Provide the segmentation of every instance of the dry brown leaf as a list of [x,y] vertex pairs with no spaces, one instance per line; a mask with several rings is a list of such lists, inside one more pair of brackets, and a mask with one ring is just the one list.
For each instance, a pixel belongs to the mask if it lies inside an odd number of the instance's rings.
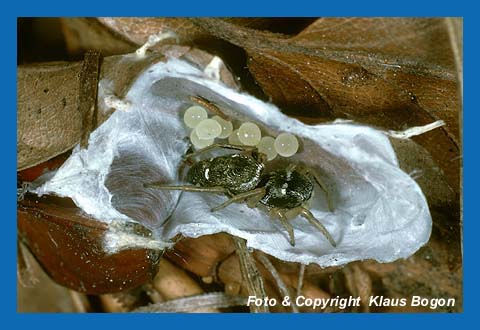
[[184,238],[177,243],[175,245],[173,249],[165,252],[165,256],[176,264],[189,271],[201,277],[217,276],[216,272],[216,268],[220,262],[227,258],[230,254],[234,253],[235,249],[231,238],[228,234],[222,233],[203,236],[196,238]]
[[[461,110],[461,100],[457,80],[461,80],[461,21],[449,19],[385,19],[330,18],[309,21],[310,25],[285,35],[262,31],[289,32],[276,28],[269,20],[217,19],[195,20],[177,19],[158,20],[181,35],[184,41],[216,37],[232,43],[244,49],[249,56],[248,67],[265,93],[286,112],[310,123],[329,120],[339,117],[352,119],[386,129],[399,129],[426,124],[441,118],[447,123],[446,127],[413,139],[418,145],[411,141],[402,141],[394,145],[399,156],[402,168],[408,172],[419,170],[425,171],[418,181],[427,196],[434,221],[434,234],[428,245],[410,258],[387,264],[368,261],[358,263],[351,273],[360,276],[369,284],[364,269],[373,279],[373,294],[384,294],[391,297],[419,294],[430,297],[451,296],[457,298],[458,305],[453,311],[461,310],[461,286],[462,274],[458,220],[459,216],[458,192],[461,157],[459,114]],[[105,30],[106,20],[79,19],[77,27],[67,32],[78,48],[93,44],[116,53],[133,50],[155,30],[154,22],[147,19],[119,19]],[[185,250],[197,244],[185,241],[184,247],[171,260],[194,273],[212,275],[219,261],[218,279],[225,284],[225,290],[235,286],[235,293],[246,290],[240,287],[242,280],[236,254],[224,259],[231,251],[230,244],[209,245],[209,250],[196,253]],[[325,280],[343,271],[332,269],[323,270],[309,266],[303,294],[312,289],[312,297],[335,294],[336,290],[326,293]],[[32,83],[25,90],[30,89],[36,93],[31,99],[46,107],[54,101],[63,100],[59,95],[42,102],[43,80],[33,76]],[[275,263],[277,268],[289,285],[294,287],[297,265],[286,263]],[[85,23],[92,20],[96,37],[91,41]],[[273,296],[278,293],[271,281],[266,281],[267,292]],[[34,118],[36,109],[23,107],[26,116]],[[121,82],[116,92],[121,96],[129,82]],[[121,80],[129,80],[131,73],[117,76]],[[370,285],[365,285],[361,291],[366,297]],[[34,125],[43,124],[43,120],[35,121]],[[82,32],[81,41],[75,34]],[[113,62],[108,70],[115,71]]]
[[351,263],[343,269],[346,281],[346,285],[352,295],[356,297],[359,297],[362,302],[362,306],[364,311],[368,311],[369,307],[368,303],[369,299],[372,294],[372,282],[370,277],[368,273],[359,266],[359,263]]
[[[160,294],[165,300],[169,300],[201,294],[204,292],[194,279],[189,276],[184,270],[176,266],[164,258],[160,261],[158,273],[153,281],[152,285]],[[218,309],[212,308],[203,308],[196,311],[201,312],[218,312]]]
[[77,312],[91,312],[92,308],[87,299],[86,295],[76,292],[61,286],[52,281],[43,270],[34,257],[24,246],[22,252],[23,257],[34,273],[36,281],[30,285],[26,286],[21,282],[20,276],[17,282],[17,312],[24,313],[53,313],[64,312],[68,313]]
[[[69,150],[80,141],[82,134],[82,115],[79,110],[80,78],[82,62],[56,62],[21,66],[17,67],[17,111],[18,115],[17,126],[17,171],[37,165],[63,153]],[[122,96],[128,86],[145,67],[158,57],[148,57],[142,61],[136,61],[134,66],[131,62],[122,61],[122,56],[114,56],[103,59],[101,77],[115,81],[115,91],[118,96]],[[99,112],[96,121],[99,125],[108,118],[108,114]]]
[[[42,163],[71,149],[79,142],[82,135],[82,117],[79,99],[81,84],[79,77],[81,72],[82,62],[57,62],[18,66],[17,71],[17,111],[18,115],[17,126],[17,172]],[[113,82],[113,91],[116,97],[123,97],[126,93],[131,84],[146,67],[154,63],[165,60],[164,53],[172,57],[181,58],[194,63],[203,68],[207,66],[212,59],[214,55],[186,46],[164,45],[159,52],[151,53],[143,59],[118,56],[105,57],[102,62],[99,80],[104,79]],[[236,81],[226,67],[222,66],[220,70],[220,78],[228,86],[236,89]],[[99,111],[95,120],[98,125],[102,124],[111,114]]]
[[451,187],[459,193],[460,154],[459,135],[459,113],[461,108],[453,53],[446,21],[442,19],[400,19],[384,18],[354,19],[327,18],[318,20],[296,36],[292,37],[242,28],[218,19],[197,19],[196,24],[215,35],[245,49],[249,55],[248,66],[263,91],[288,114],[306,118],[309,122],[344,118],[386,129],[399,130],[427,124],[440,119],[446,122],[445,127],[414,138],[414,140],[428,150],[444,172]]
[[[455,298],[455,306],[451,307],[441,307],[436,310],[438,312],[460,312],[463,308],[462,283],[463,272],[461,264],[461,257],[457,246],[458,242],[452,242],[443,236],[432,240],[416,254],[405,260],[399,260],[393,263],[387,264],[381,264],[374,261],[365,261],[360,263],[361,267],[369,273],[374,279],[374,292],[378,294],[380,293],[389,297],[405,297],[409,298],[414,295],[421,296],[427,298]],[[402,312],[409,312],[406,308]],[[378,290],[383,287],[383,291]]]
[[68,150],[79,140],[80,135],[76,136],[75,132],[80,132],[82,123],[81,115],[78,111],[78,105],[77,92],[79,83],[78,78],[82,63],[54,63],[46,65],[39,65],[20,67],[18,71],[17,86],[17,115],[17,171],[43,162]]
[[17,223],[19,239],[28,246],[34,256],[52,279],[62,285],[80,292],[91,294],[111,293],[126,290],[137,287],[151,280],[156,273],[160,254],[158,250],[135,249],[125,250],[112,254],[106,253],[103,248],[104,235],[107,228],[106,224],[89,218],[73,205],[69,199],[65,199],[53,197],[39,197],[28,195],[18,204],[17,215]]
[[[61,18],[67,45],[71,53],[78,53],[82,50],[93,48],[101,51],[106,55],[120,54],[131,51],[146,42],[149,36],[167,31],[171,31],[177,34],[179,43],[183,45],[206,44],[213,41],[214,37],[192,22],[190,18],[178,17],[101,17],[97,18]],[[238,17],[221,19],[232,24],[258,30],[267,30],[286,33],[297,33],[314,20],[310,18],[251,18]]]
[[[82,53],[88,49],[95,49],[101,51],[105,56],[122,54],[133,51],[148,40],[149,36],[168,31],[175,32],[179,43],[183,45],[189,45],[211,41],[212,36],[196,25],[189,18],[175,17],[168,18],[156,17],[106,17],[92,18],[78,17],[76,18],[62,18],[60,19],[66,43],[69,53],[73,55]],[[282,20],[273,20],[261,18],[254,19],[242,18],[226,19],[233,24],[258,29],[265,29],[272,28],[276,26],[282,26]]]
[[123,54],[135,50],[136,45],[107,28],[95,18],[61,18],[60,20],[67,50],[70,55],[77,56],[81,55],[86,49],[95,49],[101,51],[104,56]]

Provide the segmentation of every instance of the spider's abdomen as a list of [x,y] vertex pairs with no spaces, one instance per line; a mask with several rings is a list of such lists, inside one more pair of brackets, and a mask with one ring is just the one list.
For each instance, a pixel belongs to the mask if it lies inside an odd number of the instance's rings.
[[269,207],[275,207],[283,209],[291,209],[301,205],[306,201],[308,201],[311,197],[313,189],[313,183],[309,177],[294,170],[292,171],[281,170],[279,171],[275,171],[266,175],[263,179],[266,190],[266,194],[259,202]]
[[259,182],[264,168],[263,164],[257,161],[252,157],[240,154],[234,154],[203,160],[196,163],[191,167],[187,174],[187,182],[204,187],[214,187],[218,186],[226,189],[234,195],[255,189]]

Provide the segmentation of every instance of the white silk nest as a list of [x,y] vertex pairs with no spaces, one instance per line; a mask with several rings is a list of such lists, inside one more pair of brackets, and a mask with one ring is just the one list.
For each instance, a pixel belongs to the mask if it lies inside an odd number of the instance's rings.
[[[248,247],[260,250],[285,261],[317,264],[322,267],[335,266],[358,260],[373,259],[383,263],[410,256],[428,241],[431,231],[431,218],[425,197],[416,182],[399,168],[396,156],[388,139],[384,133],[369,127],[343,122],[339,122],[310,126],[284,115],[273,105],[233,90],[210,78],[193,65],[176,58],[152,65],[139,76],[123,100],[128,106],[114,112],[90,137],[88,150],[81,150],[78,146],[64,165],[46,182],[34,190],[38,194],[53,194],[71,198],[84,212],[105,223],[138,222],[153,231],[153,239],[138,239],[112,230],[105,238],[105,249],[111,253],[123,248],[164,247],[177,234],[192,237],[224,232],[246,239]],[[328,211],[323,191],[317,187],[309,209],[323,223],[338,244],[333,248],[325,237],[304,219],[299,217],[292,220],[297,246],[290,246],[287,232],[279,221],[271,218],[263,208],[250,208],[244,203],[233,204],[213,214],[209,209],[227,200],[225,195],[193,192],[165,191],[144,188],[142,184],[157,181],[174,184],[182,182],[177,173],[179,165],[189,146],[187,129],[183,122],[183,111],[193,103],[188,98],[196,94],[215,103],[232,118],[239,121],[253,121],[259,124],[265,133],[273,136],[281,132],[289,132],[296,135],[301,142],[301,149],[293,158],[278,157],[269,164],[272,168],[281,168],[292,162],[303,164],[316,170],[328,186],[333,199],[334,212]],[[99,108],[104,109],[110,81],[100,81]]]

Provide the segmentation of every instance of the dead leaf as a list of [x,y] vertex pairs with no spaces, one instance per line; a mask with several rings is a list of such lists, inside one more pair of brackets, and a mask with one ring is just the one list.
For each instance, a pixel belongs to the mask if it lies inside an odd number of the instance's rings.
[[235,250],[230,236],[224,233],[220,233],[218,234],[202,236],[195,239],[191,238],[183,238],[177,243],[175,245],[173,249],[166,252],[165,256],[183,268],[201,277],[212,276],[217,276],[216,272],[216,268],[220,262],[227,258],[231,254],[235,252]]
[[42,269],[34,257],[25,246],[23,246],[21,255],[29,266],[31,271],[35,274],[36,281],[30,285],[26,286],[22,282],[19,276],[17,283],[17,312],[24,313],[55,313],[64,312],[68,313],[81,312],[91,312],[92,310],[86,295],[76,292],[59,285],[52,281]]
[[[79,108],[80,78],[82,62],[56,62],[18,66],[17,71],[17,111],[18,115],[17,124],[17,172],[42,163],[71,149],[80,141],[82,134],[82,115]],[[102,62],[99,80],[104,79],[113,82],[112,88],[116,97],[123,98],[131,84],[144,69],[154,63],[165,60],[164,53],[171,57],[186,59],[202,68],[206,67],[214,56],[198,49],[185,46],[165,45],[157,53],[151,53],[142,60],[134,57],[114,56],[105,57]],[[237,83],[226,66],[220,66],[220,78],[228,86],[236,89]],[[112,112],[98,111],[95,121],[98,125],[102,124]]]
[[123,38],[109,29],[105,28],[105,26],[95,18],[61,18],[60,21],[65,38],[65,42],[68,53],[72,56],[81,56],[86,49],[95,49],[101,51],[104,56],[117,55],[127,53],[135,50],[136,46],[135,44]]
[[[451,296],[457,298],[457,306],[452,311],[461,311],[462,277],[458,196],[461,155],[459,116],[461,101],[457,80],[461,79],[461,21],[449,19],[388,19],[326,18],[302,23],[289,32],[259,19],[242,21],[209,19],[196,21],[182,19],[177,32],[192,26],[199,34],[185,35],[185,38],[220,38],[243,48],[249,55],[248,67],[265,93],[288,113],[310,123],[341,117],[387,129],[400,129],[425,124],[437,119],[446,120],[447,127],[413,139],[420,145],[409,140],[395,145],[402,168],[408,172],[418,170],[427,171],[417,180],[427,195],[434,220],[434,234],[429,244],[411,258],[387,264],[365,261],[357,264],[373,278],[373,293],[404,297],[411,294],[435,297]],[[141,19],[132,22],[131,29],[119,36],[125,22],[120,17],[116,28],[107,29],[97,20],[92,34],[81,24],[66,33],[71,39],[70,47],[79,49],[88,43],[116,53],[131,51],[144,41],[149,30],[140,26]],[[204,246],[193,241],[184,245],[171,260],[190,271],[201,269],[199,273],[211,274],[217,260],[224,260],[218,268],[219,279],[227,288],[230,282],[238,285],[242,281],[236,255],[223,259],[223,244],[207,246],[210,251],[188,251],[189,247]],[[322,292],[328,288],[327,281],[342,270],[330,268],[325,270],[310,266],[307,271],[306,283],[311,283],[312,289]],[[41,96],[44,80],[34,76],[25,90],[32,91],[31,100],[40,100],[43,107],[63,99],[58,96],[43,103]],[[296,264],[277,262],[278,271],[294,278],[298,269]],[[60,236],[70,237],[72,228],[65,222],[55,222],[47,227],[66,232]],[[116,75],[122,82],[116,90],[122,96],[131,74]],[[47,255],[57,262],[56,251],[43,254],[42,249],[36,249],[39,260]],[[48,228],[21,224],[24,220],[19,216],[19,229]],[[42,215],[44,211],[31,207],[31,217]],[[267,291],[275,295],[275,287],[267,281]],[[35,107],[27,110],[25,116],[35,116]],[[45,138],[41,134],[38,140],[33,136],[30,141],[41,141]],[[115,71],[114,60],[107,71]],[[51,241],[45,251],[53,249]],[[130,67],[132,74],[139,68]],[[79,19],[80,23],[94,19]],[[284,32],[290,35],[283,35],[271,32]],[[46,231],[38,229],[36,235]],[[25,210],[20,206],[19,214]]]
[[[101,51],[105,56],[114,55],[130,52],[146,42],[149,36],[167,31],[175,32],[178,37],[178,43],[184,45],[206,45],[210,43],[215,43],[214,37],[192,22],[190,18],[180,17],[101,17],[97,18],[60,18],[70,54],[80,54],[87,49],[95,49]],[[232,24],[258,30],[266,30],[290,34],[298,33],[315,19],[309,18],[254,18],[234,17],[221,19]]]
[[[171,31],[176,33],[181,44],[185,45],[190,44],[196,39],[208,37],[208,35],[200,28],[194,24],[187,18],[180,17],[176,18],[144,17],[101,17],[96,20],[113,33],[135,45],[141,45],[145,43],[150,35],[153,35],[168,31]],[[69,18],[64,21],[68,22]]]
[[17,71],[17,171],[41,163],[70,149],[76,141],[75,132],[80,133],[82,124],[81,115],[77,110],[78,106],[77,92],[79,83],[77,78],[81,68],[81,63],[54,63],[46,65],[36,65],[20,67]]
[[461,108],[454,58],[446,22],[442,19],[382,18],[359,19],[355,18],[326,18],[318,20],[294,37],[258,31],[240,27],[218,19],[198,19],[194,22],[212,34],[245,49],[248,54],[248,67],[265,93],[287,113],[304,119],[309,122],[327,121],[337,118],[344,118],[386,129],[399,130],[427,124],[440,119],[446,122],[447,126],[414,138],[414,140],[428,150],[444,172],[451,187],[458,193],[459,189],[460,148],[459,141],[459,115]]
[[65,199],[51,197],[43,198],[34,197],[29,195],[19,205],[17,210],[19,239],[29,247],[35,257],[53,280],[62,285],[80,292],[91,294],[111,293],[137,287],[151,280],[156,273],[160,252],[155,250],[138,249],[134,250],[124,250],[114,254],[107,254],[103,249],[103,238],[107,225],[89,218],[80,213],[78,209]]

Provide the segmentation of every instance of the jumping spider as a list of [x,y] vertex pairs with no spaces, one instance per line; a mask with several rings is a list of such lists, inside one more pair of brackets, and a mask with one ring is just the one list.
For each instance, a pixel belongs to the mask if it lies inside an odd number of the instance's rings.
[[[264,173],[266,158],[264,154],[258,152],[256,147],[241,146],[226,144],[214,144],[187,155],[184,160],[191,165],[186,176],[186,180],[193,185],[167,185],[156,183],[146,184],[145,187],[166,190],[179,190],[197,192],[222,193],[227,195],[230,199],[211,209],[213,213],[235,202],[246,201],[248,206],[256,207],[260,204],[266,207],[270,215],[279,219],[288,232],[290,244],[295,247],[293,227],[288,220],[300,215],[304,217],[326,237],[334,248],[337,244],[322,223],[317,220],[309,210],[306,204],[311,199],[315,181],[324,190],[330,210],[332,210],[330,197],[326,187],[318,176],[312,170],[292,164],[285,169]],[[215,148],[223,148],[240,151],[240,153],[226,155],[192,162],[192,158]]]
[[[325,185],[317,174],[310,169],[292,164],[285,169],[264,173],[266,159],[266,155],[259,153],[256,147],[234,145],[230,144],[214,144],[186,155],[179,172],[185,164],[191,165],[185,179],[193,185],[166,185],[157,183],[145,184],[145,187],[166,190],[179,190],[197,192],[222,193],[230,197],[227,201],[211,209],[213,213],[235,202],[246,201],[249,207],[256,207],[260,204],[266,207],[271,216],[279,219],[288,232],[290,244],[295,247],[295,241],[293,228],[289,221],[299,215],[303,216],[325,236],[332,246],[336,247],[336,243],[323,224],[316,219],[308,208],[307,203],[312,196],[315,181],[326,194],[329,210],[333,211],[330,195]],[[222,148],[240,151],[240,153],[221,156],[193,162],[191,158],[216,148]],[[225,119],[227,118],[216,104],[200,96],[191,96],[190,100],[208,109],[213,113]]]

